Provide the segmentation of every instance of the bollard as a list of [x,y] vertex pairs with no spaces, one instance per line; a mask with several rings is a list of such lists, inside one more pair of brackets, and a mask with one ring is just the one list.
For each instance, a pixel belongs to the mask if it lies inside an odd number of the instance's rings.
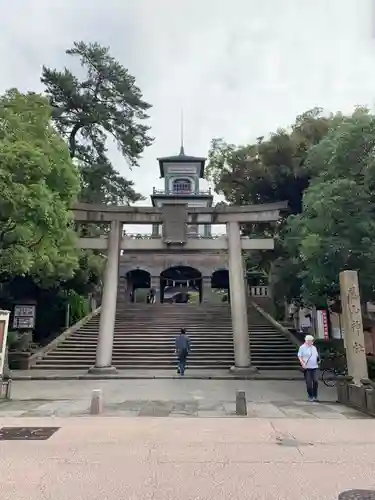
[[11,399],[12,380],[9,378],[7,382],[5,398],[8,400],[12,400]]
[[96,389],[92,391],[91,401],[90,410],[90,414],[93,415],[97,415],[103,412],[103,403],[102,392],[100,389]]
[[247,416],[247,409],[246,396],[245,391],[241,391],[237,390],[236,393],[236,415],[245,416]]

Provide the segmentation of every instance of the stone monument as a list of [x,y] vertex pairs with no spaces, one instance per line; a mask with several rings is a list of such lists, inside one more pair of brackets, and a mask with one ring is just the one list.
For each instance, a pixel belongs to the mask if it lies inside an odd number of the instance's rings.
[[342,311],[342,317],[344,329],[345,345],[349,376],[353,378],[354,385],[361,385],[361,380],[368,378],[367,360],[366,358],[361,306],[360,294],[358,280],[358,275],[356,271],[347,270],[340,273],[340,284]]

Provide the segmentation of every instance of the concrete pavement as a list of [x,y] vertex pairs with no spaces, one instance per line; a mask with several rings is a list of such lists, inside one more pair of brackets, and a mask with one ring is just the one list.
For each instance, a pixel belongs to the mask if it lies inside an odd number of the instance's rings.
[[175,419],[86,417],[63,419],[56,418],[20,419],[0,417],[0,426],[61,426],[59,430],[47,441],[0,441],[1,460],[0,483],[2,500],[139,500],[196,500],[201,499],[212,500],[335,500],[340,491],[355,488],[375,489],[375,420],[363,420],[360,425],[354,420],[260,419]]
[[249,418],[289,418],[330,419],[330,420],[367,418],[366,416],[352,409],[336,404],[336,392],[334,388],[321,387],[319,404],[307,403],[304,383],[299,381],[232,380],[152,379],[150,380],[79,380],[71,382],[58,380],[44,381],[14,381],[12,392],[12,401],[0,403],[0,416],[43,417],[47,416],[62,417],[84,416],[88,414],[91,394],[94,389],[102,389],[104,404],[103,416],[154,417],[229,417],[235,415],[235,400],[236,390],[244,390],[247,398]]

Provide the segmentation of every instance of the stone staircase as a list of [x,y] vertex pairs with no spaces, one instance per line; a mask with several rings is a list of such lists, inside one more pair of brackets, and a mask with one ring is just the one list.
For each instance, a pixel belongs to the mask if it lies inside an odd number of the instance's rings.
[[[121,301],[117,308],[113,357],[113,364],[119,369],[175,369],[174,340],[180,328],[185,327],[191,339],[192,351],[188,361],[189,368],[206,369],[227,369],[234,364],[230,309],[229,304],[203,304],[199,305],[177,304],[127,304]],[[248,306],[250,340],[253,364],[261,370],[290,370],[298,368],[295,345],[266,321],[255,309]],[[32,368],[37,369],[87,369],[94,365],[97,337],[99,325],[99,314],[60,343],[52,350],[36,361]]]

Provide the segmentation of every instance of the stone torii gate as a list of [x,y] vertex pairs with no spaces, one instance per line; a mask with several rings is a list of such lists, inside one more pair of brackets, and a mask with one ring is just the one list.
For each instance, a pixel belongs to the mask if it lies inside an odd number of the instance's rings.
[[[107,260],[105,272],[97,349],[95,366],[90,369],[90,373],[115,373],[116,369],[112,364],[112,358],[119,272],[119,260],[120,250],[131,251],[170,249],[207,251],[224,250],[228,251],[229,276],[231,295],[231,310],[235,365],[231,370],[235,373],[251,373],[256,370],[251,363],[247,315],[247,306],[244,269],[242,254],[242,250],[271,250],[275,247],[273,238],[249,238],[241,237],[240,224],[277,222],[280,216],[280,210],[287,210],[287,202],[281,202],[274,204],[240,206],[190,207],[185,204],[167,203],[160,208],[152,207],[132,207],[77,204],[73,211],[76,222],[82,224],[92,223],[109,225],[108,237],[80,238],[80,247],[84,249],[95,249],[107,251]],[[153,239],[132,239],[122,235],[123,224],[160,224],[163,229],[161,237]],[[218,238],[188,238],[187,233],[187,226],[192,223],[197,224],[226,224],[226,234]]]

